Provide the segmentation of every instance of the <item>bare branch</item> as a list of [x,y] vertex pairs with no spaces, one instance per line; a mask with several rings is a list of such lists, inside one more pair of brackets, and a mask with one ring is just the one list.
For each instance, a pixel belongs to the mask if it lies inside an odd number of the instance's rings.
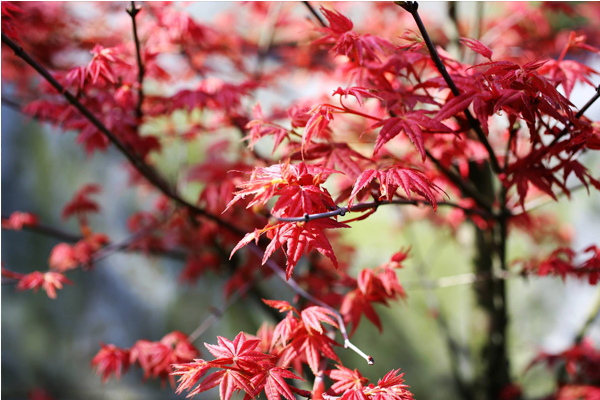
[[144,98],[143,85],[143,81],[145,72],[145,68],[141,56],[141,49],[140,42],[138,37],[136,19],[137,14],[140,12],[141,8],[136,7],[135,2],[131,1],[131,10],[126,10],[131,17],[132,21],[133,34],[135,43],[138,67],[138,100],[136,108],[136,115],[139,123],[143,115],[142,110],[142,106]]

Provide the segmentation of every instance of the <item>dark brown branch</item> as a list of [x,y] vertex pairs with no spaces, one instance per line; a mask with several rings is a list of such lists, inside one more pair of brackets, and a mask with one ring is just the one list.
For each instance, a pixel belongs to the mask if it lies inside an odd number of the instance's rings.
[[138,67],[138,99],[136,109],[136,115],[139,121],[143,115],[142,110],[142,106],[144,98],[143,85],[143,81],[145,72],[145,68],[141,56],[141,49],[140,42],[138,37],[136,19],[137,14],[140,12],[141,8],[136,7],[135,2],[131,1],[131,10],[126,10],[131,17],[132,21],[133,34],[135,43]]
[[[301,217],[293,217],[289,218],[277,217],[273,217],[280,222],[308,222],[312,220],[334,217],[335,216],[343,216],[349,212],[358,211],[376,208],[382,205],[394,204],[401,205],[431,205],[429,201],[422,200],[394,199],[396,200],[388,201],[361,203],[354,205],[349,209],[349,207],[339,207],[335,210],[323,213],[311,214],[306,214]],[[437,205],[447,206],[461,209],[465,212],[471,214],[477,214],[485,218],[493,218],[494,216],[488,212],[483,210],[467,208],[451,202],[438,202]]]
[[[49,236],[66,242],[75,243],[84,239],[83,236],[70,233],[42,223],[38,223],[34,225],[23,225],[22,230]],[[187,256],[186,252],[182,250],[170,250],[166,251],[151,251],[151,254],[179,260],[185,260]],[[2,215],[1,219],[8,219],[8,216]],[[125,248],[121,250],[131,250],[126,248]],[[109,241],[108,246],[112,245]]]
[[200,215],[215,222],[233,232],[243,237],[244,232],[235,226],[217,216],[210,213],[186,201],[170,188],[166,181],[154,171],[142,160],[126,148],[110,130],[87,108],[74,96],[69,92],[42,66],[34,60],[19,46],[2,32],[2,41],[14,51],[16,55],[22,59],[33,68],[53,86],[58,91],[76,108],[121,151],[132,164],[142,175],[165,195],[196,214]]
[[[600,85],[596,88],[596,92],[580,110],[575,114],[575,118],[580,118],[585,112],[590,107],[600,98]],[[563,128],[550,144],[547,148],[553,147],[562,137],[568,133],[569,128],[571,124],[570,125],[570,121],[569,124]]]
[[[326,308],[335,314],[341,334],[344,340],[344,347],[349,348],[366,360],[369,365],[373,365],[374,361],[372,357],[366,354],[352,343],[349,339],[343,318],[339,311],[311,295],[307,292],[292,278],[287,279],[285,271],[274,262],[268,259],[264,262],[277,276],[280,279],[300,296],[317,305]],[[248,244],[249,249],[257,256],[262,259],[264,256],[264,252],[254,243],[252,242]]]
[[[457,186],[462,190],[464,194],[469,196],[475,200],[478,204],[487,210],[491,211],[492,206],[482,195],[467,182],[461,179],[457,174],[441,165],[437,159],[433,157],[431,153],[427,150],[425,150],[427,156],[444,175]],[[307,1],[303,3],[314,13],[317,13]],[[319,18],[320,23],[323,27],[327,26],[323,20]],[[390,114],[393,118],[394,115],[391,111]]]
[[[422,21],[418,12],[418,3],[409,1],[405,2],[401,2],[397,1],[396,3],[412,15],[418,27],[430,53],[432,60],[448,86],[452,92],[454,96],[459,96],[460,92],[446,69],[435,48]],[[489,155],[490,165],[495,173],[500,173],[500,169],[497,158],[488,140],[479,123],[473,116],[467,107],[464,112],[469,124],[476,134],[479,140],[484,146]]]
[[109,139],[109,141],[119,149],[140,173],[157,186],[163,191],[169,191],[167,184],[161,179],[138,157],[121,143],[114,133],[109,130],[99,119],[72,94],[68,91],[42,66],[18,45],[2,32],[1,37],[3,42],[14,51],[16,55],[37,71],[43,77],[60,93],[64,96],[67,101],[71,104],[95,126],[100,131]]
[[468,182],[463,180],[458,174],[453,171],[446,168],[427,150],[425,150],[427,156],[429,160],[433,162],[437,169],[441,171],[446,177],[460,189],[462,190],[464,195],[470,197],[483,208],[491,212],[492,208],[492,204],[475,188]]
[[303,1],[302,3],[307,7],[312,14],[319,22],[323,27],[326,27],[327,26],[324,20],[323,19],[316,11],[308,1]]

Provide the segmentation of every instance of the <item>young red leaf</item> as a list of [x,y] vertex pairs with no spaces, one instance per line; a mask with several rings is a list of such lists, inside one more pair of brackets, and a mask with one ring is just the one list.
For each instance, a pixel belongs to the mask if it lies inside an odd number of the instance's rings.
[[94,357],[91,362],[92,366],[97,369],[97,374],[102,376],[102,381],[104,384],[113,373],[117,379],[120,379],[122,373],[126,373],[129,367],[129,350],[119,348],[111,344],[107,345],[100,343],[101,349]]
[[22,277],[18,283],[16,289],[20,291],[32,289],[36,293],[40,287],[46,292],[49,298],[53,299],[57,298],[56,289],[62,289],[64,284],[72,285],[74,283],[71,281],[62,274],[57,272],[48,272],[44,273],[39,271],[35,271]]
[[267,400],[280,400],[282,396],[288,400],[296,400],[289,386],[283,378],[294,379],[305,381],[291,372],[285,369],[274,366],[253,376],[251,381],[255,389],[253,393],[253,397],[259,394],[261,390],[264,390],[267,398]]
[[361,374],[357,369],[351,370],[341,365],[337,365],[335,370],[331,370],[327,372],[330,378],[336,382],[330,387],[335,393],[340,394],[348,390],[362,390],[369,380],[361,375]]
[[338,222],[332,219],[319,219],[307,222],[289,223],[281,223],[272,232],[272,239],[265,252],[263,259],[263,265],[271,255],[279,248],[284,245],[286,246],[287,263],[286,274],[288,280],[291,276],[295,266],[303,254],[315,249],[330,259],[336,268],[338,268],[338,264],[330,243],[323,231],[326,229],[345,228],[351,227],[349,225]]
[[312,306],[307,308],[301,312],[301,317],[302,321],[309,332],[313,330],[323,334],[323,329],[320,322],[325,322],[339,329],[339,327],[335,320],[330,317],[336,318],[336,314],[332,311],[323,307],[316,306]]
[[460,42],[479,54],[480,54],[491,61],[492,55],[492,50],[490,49],[478,40],[469,38],[460,38]]

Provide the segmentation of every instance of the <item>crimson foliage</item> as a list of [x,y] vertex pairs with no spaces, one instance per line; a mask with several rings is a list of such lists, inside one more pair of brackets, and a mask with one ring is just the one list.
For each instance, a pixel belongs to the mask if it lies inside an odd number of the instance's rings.
[[[372,215],[387,204],[419,211],[413,218],[428,218],[441,229],[472,223],[482,241],[475,242],[477,279],[485,282],[477,298],[491,324],[480,376],[471,380],[457,375],[455,383],[465,398],[521,398],[524,394],[510,374],[506,338],[508,317],[504,279],[512,274],[574,276],[598,285],[600,274],[600,252],[594,243],[579,254],[570,248],[548,215],[533,210],[532,202],[570,196],[575,189],[600,190],[598,175],[583,164],[582,155],[600,150],[600,124],[584,115],[600,91],[585,104],[572,96],[577,86],[592,86],[597,72],[585,63],[598,56],[600,8],[595,3],[505,4],[505,11],[479,17],[479,30],[468,29],[467,22],[454,18],[456,35],[446,35],[411,2],[360,4],[366,11],[358,25],[349,18],[356,4],[337,4],[314,9],[310,4],[247,3],[208,25],[195,20],[180,6],[168,3],[121,4],[99,3],[85,5],[104,16],[93,27],[67,3],[2,3],[2,77],[25,115],[76,133],[76,141],[90,157],[113,146],[126,157],[131,186],[156,199],[155,207],[129,216],[130,239],[118,243],[96,230],[88,217],[110,206],[97,201],[102,185],[90,184],[78,189],[62,211],[62,219],[76,218],[82,235],[57,245],[49,255],[48,270],[20,273],[18,265],[2,267],[3,280],[21,290],[42,288],[54,299],[73,269],[91,269],[96,261],[117,251],[137,251],[161,255],[184,254],[187,260],[180,279],[192,283],[206,278],[206,271],[230,271],[223,298],[229,303],[253,290],[255,284],[274,274],[286,282],[296,301],[264,300],[265,305],[282,313],[276,325],[264,325],[256,335],[241,332],[232,340],[221,336],[205,347],[214,358],[208,361],[194,343],[203,330],[192,333],[170,332],[157,342],[141,339],[127,349],[104,343],[91,362],[104,382],[138,365],[146,378],[159,378],[190,397],[218,386],[221,400],[241,391],[248,400],[264,393],[268,400],[293,400],[295,396],[332,400],[406,400],[414,398],[399,369],[393,369],[375,384],[343,365],[337,353],[350,348],[371,364],[374,360],[350,341],[364,316],[381,331],[385,325],[374,306],[407,297],[396,273],[410,255],[408,250],[391,249],[386,264],[350,273],[352,251],[338,231]],[[598,398],[600,390],[598,350],[581,334],[572,348],[558,355],[542,354],[531,363],[566,364],[567,376],[560,377],[554,399]],[[158,157],[172,139],[191,144],[213,138],[201,162],[187,166],[187,179],[201,184],[197,197],[181,192],[161,174]],[[525,260],[511,260],[506,240],[518,230],[535,240],[555,243],[555,251]],[[326,78],[317,96],[296,99],[289,86],[300,73]],[[2,219],[2,229],[48,231],[33,213],[15,211]],[[257,102],[258,95],[280,91],[289,101],[269,106]],[[153,125],[183,115],[185,121],[154,133]],[[298,265],[307,266],[308,273],[298,274]],[[565,29],[573,21],[588,21]]]

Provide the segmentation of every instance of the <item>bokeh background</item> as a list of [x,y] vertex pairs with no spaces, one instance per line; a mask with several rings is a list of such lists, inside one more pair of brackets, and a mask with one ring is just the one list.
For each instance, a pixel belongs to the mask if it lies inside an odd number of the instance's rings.
[[[89,365],[101,342],[129,348],[138,339],[158,340],[165,334],[175,330],[190,333],[224,300],[222,290],[226,277],[212,273],[195,285],[181,284],[178,279],[184,261],[119,253],[99,262],[93,270],[69,275],[76,284],[61,290],[56,300],[49,300],[45,293],[15,292],[14,285],[2,285],[2,398],[25,399],[29,390],[40,386],[59,399],[178,399],[170,387],[155,381],[143,382],[141,370],[132,370],[119,381],[112,379],[104,386]],[[404,209],[382,206],[372,218],[356,223],[344,235],[357,249],[352,271],[379,265],[402,247],[412,247],[410,258],[399,275],[408,292],[408,300],[377,309],[383,321],[383,335],[367,322],[362,324],[353,340],[377,361],[371,368],[351,352],[337,351],[347,367],[358,369],[374,382],[393,368],[401,368],[417,399],[451,399],[457,397],[452,379],[446,332],[450,332],[466,350],[474,351],[485,335],[482,317],[477,311],[471,283],[461,283],[461,275],[471,271],[473,229],[461,226],[456,236],[425,221],[412,222]],[[151,201],[130,188],[123,167],[125,159],[113,149],[88,157],[74,141],[74,134],[30,120],[3,102],[1,113],[2,216],[18,210],[36,213],[43,223],[77,234],[76,222],[60,220],[61,208],[84,183],[100,183],[104,189],[98,198],[103,211],[89,219],[95,231],[104,232],[117,241],[130,236],[125,223],[132,212],[149,207]],[[557,352],[569,347],[600,296],[599,288],[574,279],[541,278],[509,279],[510,338],[511,370],[530,397],[541,397],[553,391],[551,372],[540,366],[526,372],[527,365],[539,351]],[[600,240],[600,195],[580,190],[558,204],[550,203],[542,207],[556,212],[560,220],[571,227],[574,249],[582,249]],[[30,231],[2,231],[2,262],[20,273],[46,269],[49,252],[60,241]],[[239,331],[254,332],[270,317],[252,297],[239,301],[195,343],[202,350],[202,342],[215,343],[217,335],[233,338]],[[319,77],[303,77],[292,82],[285,94],[261,91],[258,98],[265,109],[274,102],[325,93],[337,88],[337,83],[324,83]],[[203,144],[189,147],[176,141],[167,148],[159,164],[171,179],[178,180],[181,164],[201,161]],[[243,12],[243,4],[206,2],[187,5],[193,18],[209,24],[219,12],[236,8]],[[421,12],[444,27],[448,25],[447,3],[424,3]],[[272,298],[292,300],[293,295],[275,278],[260,284],[261,290]],[[516,236],[509,243],[510,259],[532,255],[526,241]],[[575,87],[574,103],[580,107],[592,94],[592,88]],[[354,21],[361,19],[361,2],[343,8]],[[600,344],[600,322],[598,318],[588,331],[591,338]],[[459,3],[460,15],[470,16],[476,8],[474,3]],[[593,120],[600,117],[600,104],[593,105],[586,115]],[[596,177],[600,160],[587,157],[586,162]],[[477,367],[462,361],[459,367],[467,377]],[[11,84],[3,81],[2,96],[10,99]],[[219,397],[215,390],[200,395],[206,399]],[[600,70],[600,58],[591,59],[591,67]],[[433,282],[445,287],[429,288],[422,281]],[[487,3],[485,13],[501,6]],[[296,12],[307,13],[299,3]],[[460,277],[435,281],[438,277]]]

